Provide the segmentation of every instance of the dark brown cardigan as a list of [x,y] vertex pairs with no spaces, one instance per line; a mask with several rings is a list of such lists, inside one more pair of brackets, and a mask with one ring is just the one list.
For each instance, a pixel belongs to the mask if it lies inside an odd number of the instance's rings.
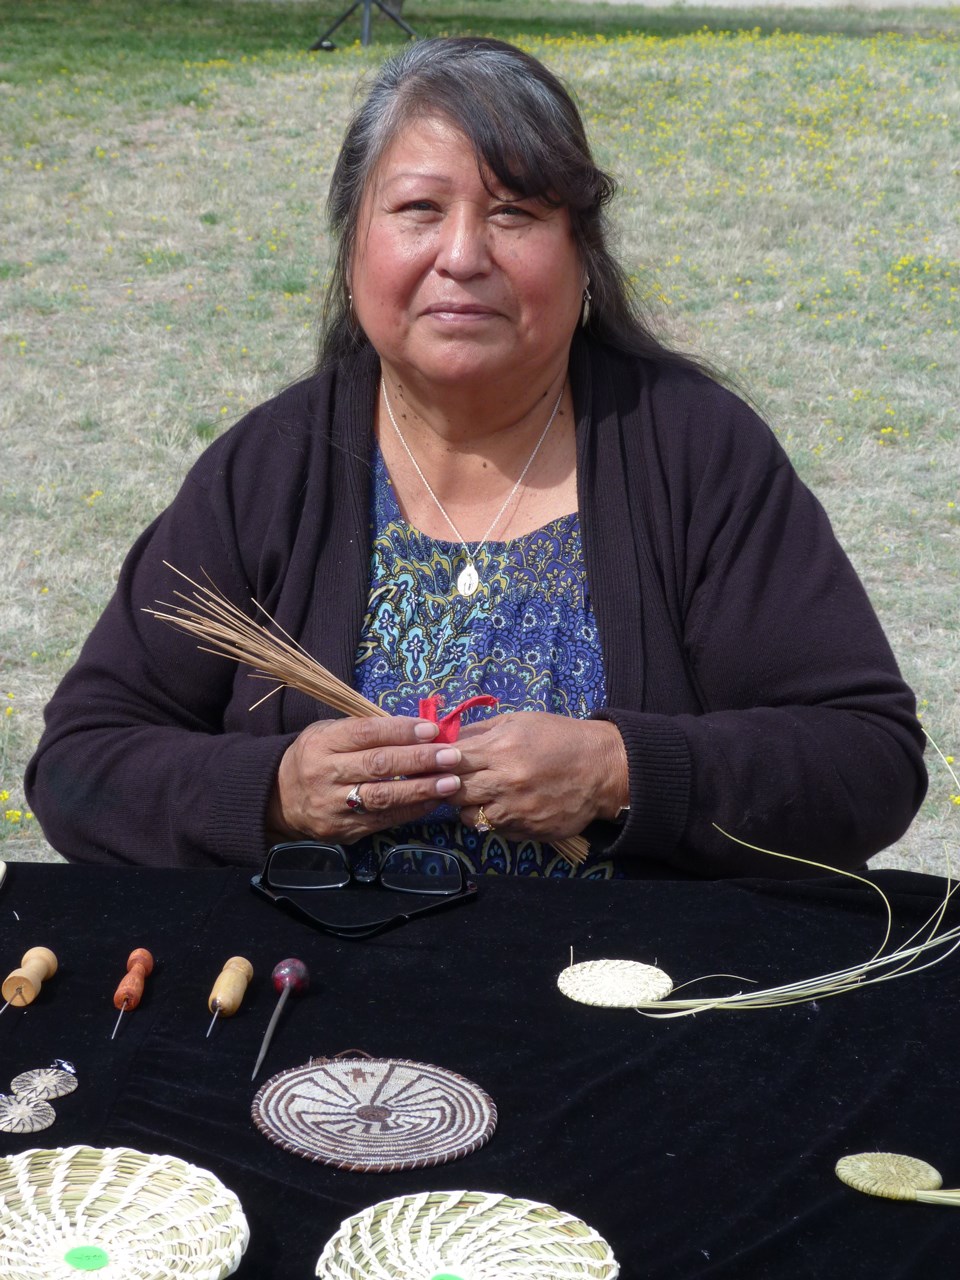
[[[772,433],[737,397],[706,378],[632,359],[576,339],[570,358],[578,427],[578,493],[588,579],[601,636],[611,718],[624,736],[630,764],[631,813],[613,849],[628,874],[801,875],[805,869],[749,852],[718,833],[715,826],[762,847],[852,868],[902,834],[923,798],[926,778],[913,696],[902,680],[875,614],[822,509],[795,473]],[[203,570],[239,604],[255,598],[322,663],[350,681],[368,590],[371,429],[379,369],[372,351],[345,366],[299,383],[249,414],[202,455],[171,506],[139,538],[126,560],[115,595],[47,708],[45,732],[27,774],[27,796],[53,846],[75,861],[202,865],[259,862],[265,852],[265,811],[280,757],[295,734],[326,710],[289,690],[248,711],[263,689],[227,660],[198,652],[192,640],[142,612],[178,586],[164,559],[195,578]]]

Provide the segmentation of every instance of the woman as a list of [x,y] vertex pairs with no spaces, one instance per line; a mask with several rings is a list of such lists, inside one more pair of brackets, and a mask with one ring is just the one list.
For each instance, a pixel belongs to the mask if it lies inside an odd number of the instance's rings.
[[[607,245],[604,212],[613,184],[593,163],[577,110],[559,82],[533,58],[496,40],[446,39],[417,43],[384,67],[348,131],[332,181],[329,213],[340,244],[317,373],[253,412],[200,458],[176,499],[131,549],[114,598],[48,707],[46,731],[27,775],[30,801],[53,845],[75,860],[202,864],[258,861],[277,837],[388,844],[401,832],[459,850],[477,870],[568,873],[548,841],[586,832],[593,844],[583,874],[798,874],[798,868],[729,839],[837,865],[856,865],[903,833],[925,793],[921,738],[914,707],[872,610],[824,515],[767,429],[743,403],[687,360],[664,349],[637,318]],[[257,706],[246,674],[143,612],[175,587],[164,560],[194,577],[201,570],[246,610],[254,597],[309,652],[392,714],[347,721],[289,689]],[[440,744],[418,701],[437,692],[447,708],[480,693],[497,696],[499,708],[474,707],[457,744]]]

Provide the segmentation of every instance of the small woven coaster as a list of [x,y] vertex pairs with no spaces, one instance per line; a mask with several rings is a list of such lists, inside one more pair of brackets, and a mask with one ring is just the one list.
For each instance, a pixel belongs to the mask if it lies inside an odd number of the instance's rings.
[[188,1277],[192,1280],[222,1280],[235,1272],[248,1242],[248,1227],[238,1199],[210,1172],[173,1157],[145,1154],[132,1149],[78,1147],[30,1150],[0,1160],[0,1271],[3,1280],[77,1280],[83,1271],[130,1280]]
[[404,1060],[355,1058],[320,1060],[276,1074],[261,1087],[251,1104],[254,1123],[270,1141],[303,1157],[356,1172],[386,1172],[437,1165],[466,1156],[487,1142],[496,1127],[497,1113],[492,1099],[473,1082],[437,1066]]
[[644,1003],[662,1000],[674,990],[672,980],[666,973],[658,968],[638,962],[619,960],[600,960],[583,962],[569,966],[560,973],[557,982],[559,990],[570,999],[593,1006],[631,1008]]
[[494,1280],[616,1280],[620,1270],[607,1242],[583,1221],[545,1204],[485,1192],[451,1191],[423,1193],[380,1202],[344,1221],[327,1244],[316,1266],[316,1276],[329,1280]]
[[52,1106],[46,1100],[16,1095],[0,1095],[0,1131],[10,1133],[27,1133],[38,1132],[50,1127],[54,1123],[56,1115]]
[[866,1194],[898,1200],[917,1200],[917,1192],[938,1190],[942,1185],[942,1178],[938,1171],[920,1159],[893,1153],[875,1152],[842,1157],[836,1165],[837,1176],[846,1184]]
[[11,1092],[25,1099],[42,1099],[47,1100],[68,1095],[77,1089],[76,1073],[57,1067],[46,1067],[22,1072],[11,1081]]

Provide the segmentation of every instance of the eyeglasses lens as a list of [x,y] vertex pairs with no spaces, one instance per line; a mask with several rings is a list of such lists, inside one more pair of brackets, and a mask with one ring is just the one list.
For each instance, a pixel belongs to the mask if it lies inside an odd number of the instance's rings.
[[397,846],[388,853],[381,867],[380,882],[384,888],[407,892],[444,895],[459,893],[463,885],[460,861],[453,855],[437,850],[413,846]]
[[343,887],[349,883],[351,876],[343,850],[338,847],[301,843],[294,846],[275,849],[269,865],[269,884],[276,889],[318,889]]

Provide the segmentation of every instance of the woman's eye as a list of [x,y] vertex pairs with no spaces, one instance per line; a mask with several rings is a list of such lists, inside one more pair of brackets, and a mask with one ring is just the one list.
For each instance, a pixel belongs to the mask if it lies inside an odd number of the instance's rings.
[[530,210],[523,206],[515,204],[502,204],[494,209],[494,215],[499,218],[505,221],[518,221],[528,219],[532,216]]
[[407,214],[428,214],[437,212],[437,206],[433,201],[426,199],[420,200],[407,200],[397,207],[397,212]]

